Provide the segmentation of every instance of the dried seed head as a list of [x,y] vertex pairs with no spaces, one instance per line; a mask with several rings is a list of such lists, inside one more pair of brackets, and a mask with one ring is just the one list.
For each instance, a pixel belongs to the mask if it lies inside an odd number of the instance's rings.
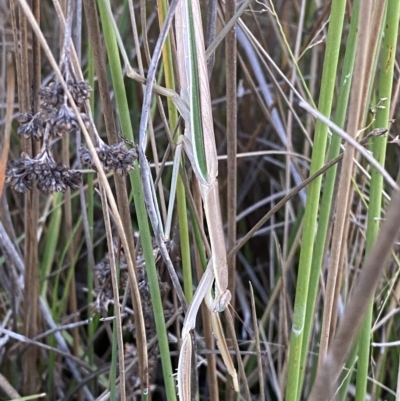
[[60,163],[56,163],[49,153],[45,152],[40,154],[33,159],[24,153],[20,158],[10,162],[6,173],[6,180],[17,192],[25,192],[31,189],[35,180],[38,189],[42,192],[46,194],[57,192],[65,192],[68,187],[72,189],[77,189],[81,180],[81,174],[79,171],[71,170],[65,165]]
[[33,138],[38,141],[43,135],[45,129],[44,124],[41,113],[39,112],[33,116],[27,113],[23,113],[18,117],[18,121],[23,124],[18,128],[17,133],[24,136],[26,138]]
[[60,83],[56,81],[51,81],[48,85],[39,89],[38,93],[41,97],[41,107],[45,109],[52,108],[59,108],[64,102],[65,97],[64,95],[64,91]]
[[[99,286],[96,290],[97,295],[96,306],[96,311],[99,312],[103,310],[107,311],[109,303],[113,301],[113,291],[111,277],[110,259],[108,252],[103,260],[95,266],[94,270]],[[120,255],[116,254],[115,256],[121,256],[118,258],[120,270],[120,277],[119,286],[122,294],[127,286],[128,280],[128,274],[126,258],[122,252]]]
[[[41,106],[44,108],[59,108],[66,100],[66,96],[63,87],[59,81],[55,78],[46,86],[39,89],[38,93],[41,97]],[[77,106],[82,106],[86,100],[90,98],[91,87],[83,81],[79,82],[73,79],[69,79],[66,83],[69,90]],[[64,78],[66,78],[66,74],[64,74]]]
[[28,113],[19,113],[17,117],[17,121],[21,124],[25,124],[31,121],[33,115]]
[[34,168],[34,161],[27,154],[23,153],[20,159],[13,160],[9,162],[8,167],[6,173],[6,182],[10,184],[17,192],[25,192],[31,189],[33,185],[33,180],[36,179],[36,172]]
[[52,135],[61,137],[64,133],[68,133],[74,130],[78,129],[79,125],[76,119],[75,113],[69,108],[65,102],[59,109],[56,114],[51,121],[51,131]]
[[[60,82],[55,77],[48,85],[39,89],[38,93],[41,97],[41,110],[35,115],[36,119],[33,121],[37,124],[33,126],[21,126],[19,132],[28,136],[36,135],[37,139],[41,137],[44,131],[45,124],[49,122],[50,128],[49,132],[53,136],[61,136],[74,130],[79,129],[79,124],[75,114],[71,108],[64,90]],[[68,68],[63,74],[65,79],[68,77],[67,86],[77,106],[80,108],[89,97],[91,90],[90,86],[84,82],[77,82],[72,75]],[[86,127],[89,128],[90,122],[88,116],[84,113],[79,114],[83,120]],[[30,119],[24,116],[25,122],[29,124]]]
[[83,81],[79,82],[68,81],[67,84],[69,90],[76,104],[79,106],[83,105],[85,101],[89,99],[91,90],[92,90],[90,86]]
[[[113,170],[120,175],[129,173],[133,168],[133,163],[137,158],[137,153],[135,148],[128,150],[125,145],[123,142],[110,146],[103,143],[98,147],[96,147],[96,152],[102,164],[104,171],[107,172]],[[81,162],[95,170],[97,170],[89,150],[85,148],[81,148]]]

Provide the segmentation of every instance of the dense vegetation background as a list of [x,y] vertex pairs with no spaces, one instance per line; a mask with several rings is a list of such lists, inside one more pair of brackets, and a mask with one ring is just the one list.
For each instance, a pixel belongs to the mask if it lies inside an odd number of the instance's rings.
[[[397,40],[400,5],[399,0],[262,1],[72,0],[0,0],[0,150],[0,399],[97,400],[113,399],[173,400],[180,399],[220,400],[400,400],[398,238],[400,222],[398,186],[399,152],[398,94],[400,89]],[[229,303],[216,303],[225,282],[232,296]],[[217,277],[213,288],[198,286],[206,274]],[[192,301],[196,289],[195,301],[205,299],[198,314]]]

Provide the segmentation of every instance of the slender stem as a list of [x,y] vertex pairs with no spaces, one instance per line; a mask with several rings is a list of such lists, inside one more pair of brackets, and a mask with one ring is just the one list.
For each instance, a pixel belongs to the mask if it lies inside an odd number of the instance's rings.
[[[303,343],[304,328],[306,316],[307,301],[315,236],[311,234],[315,232],[320,195],[321,176],[310,184],[307,199],[304,218],[303,234],[294,307],[292,331],[290,342],[287,383],[285,400],[290,401],[299,399],[302,388],[300,366]],[[319,111],[329,117],[331,109],[333,98],[342,27],[346,2],[342,0],[332,1],[332,6],[329,26],[319,102]],[[323,166],[326,148],[328,127],[320,122],[317,122],[316,126],[310,172],[310,176]]]
[[[387,3],[386,21],[384,25],[384,34],[383,36],[380,77],[378,93],[378,102],[381,99],[387,99],[384,103],[384,107],[377,109],[376,122],[377,127],[389,127],[389,116],[391,105],[392,88],[395,57],[392,49],[396,49],[397,41],[400,7],[400,2],[393,0],[389,0]],[[370,350],[373,302],[370,302],[359,338],[359,351],[357,368],[356,389],[356,401],[361,401],[366,399],[368,373],[370,362]],[[381,220],[382,210],[383,176],[376,169],[372,168],[371,172],[370,195],[369,200],[366,241],[366,251],[367,255],[370,253],[378,235]],[[387,136],[383,136],[372,139],[372,146],[373,155],[384,167],[386,155]]]
[[[307,303],[306,322],[304,334],[301,362],[301,370],[304,376],[306,359],[313,326],[313,319],[319,283],[321,266],[322,266],[326,247],[327,234],[330,221],[337,167],[336,165],[327,171],[323,191],[321,202],[319,222],[315,240],[315,244],[311,268],[310,283]],[[357,0],[354,5],[353,11],[347,43],[340,83],[340,90],[338,98],[335,119],[338,126],[343,127],[345,122],[355,56],[355,49],[358,15],[358,11],[359,1]],[[328,160],[332,160],[337,157],[340,151],[341,137],[334,133],[332,137],[331,143],[328,154]]]
[[120,306],[119,286],[120,272],[116,262],[112,230],[106,194],[102,186],[100,190],[102,206],[106,231],[108,251],[110,266],[110,272],[112,284],[114,303],[114,311],[115,317],[113,324],[115,329],[114,332],[112,346],[114,352],[112,354],[112,368],[110,372],[111,399],[116,399],[115,393],[116,387],[115,385],[116,379],[117,354],[118,356],[119,375],[120,385],[119,393],[121,401],[126,401],[125,376],[124,348],[121,311]]
[[[121,123],[122,133],[124,137],[132,141],[133,136],[125,89],[114,31],[112,29],[104,3],[100,1],[99,6],[108,57],[110,64],[111,74],[116,97],[118,111]],[[101,40],[97,11],[94,2],[84,0],[85,8],[89,14],[87,15],[89,31],[92,40],[95,53],[95,65],[98,77],[99,86],[108,138],[111,143],[118,143],[118,136],[113,114],[109,91],[106,76],[106,71],[101,59],[104,50],[104,46]],[[135,314],[134,315],[139,362],[139,373],[141,380],[141,386],[144,398],[148,390],[148,359],[146,347],[146,335],[142,307],[135,270],[132,265],[132,269],[128,269],[129,273],[131,292]],[[127,240],[133,263],[135,263],[135,249],[131,219],[125,179],[116,173],[114,177],[118,204],[122,218],[122,222]],[[151,238],[141,233],[141,239],[145,249],[149,252]],[[139,176],[137,171],[130,176],[132,181]],[[136,208],[140,210],[140,203],[135,200]],[[139,228],[144,223],[139,221]],[[140,185],[136,180],[134,186]],[[155,258],[152,256],[153,264]],[[146,264],[151,262],[146,260]]]
[[[163,308],[154,257],[153,250],[153,246],[148,222],[142,185],[140,174],[144,172],[143,168],[139,170],[137,163],[135,161],[135,168],[130,176],[139,226],[144,257],[146,262],[146,267],[147,275],[154,312],[157,333],[159,342],[164,379],[168,400],[172,401],[176,399],[176,395],[166,328],[165,324]],[[107,6],[103,0],[99,0],[98,3],[103,29],[105,33],[106,46],[109,53],[109,58],[114,88],[116,95],[117,108],[119,113],[122,133],[125,138],[133,142],[133,135],[122,72],[119,57],[117,43],[106,8]],[[147,124],[148,119],[148,114],[147,113],[144,120]],[[164,249],[166,244],[159,244],[160,248],[164,245]],[[150,109],[144,106],[148,113]],[[140,152],[141,146],[138,147]]]

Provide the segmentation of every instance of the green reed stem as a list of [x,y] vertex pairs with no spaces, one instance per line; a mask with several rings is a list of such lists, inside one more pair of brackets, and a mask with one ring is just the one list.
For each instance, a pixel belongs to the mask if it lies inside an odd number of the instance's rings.
[[[311,266],[311,271],[307,304],[306,319],[302,349],[301,364],[301,370],[304,376],[309,344],[313,327],[313,318],[315,311],[315,305],[319,286],[320,272],[325,253],[325,247],[331,212],[337,171],[337,164],[327,171],[321,201],[320,213]],[[355,0],[350,26],[349,33],[346,43],[346,52],[344,57],[343,66],[340,82],[336,112],[334,120],[338,126],[343,127],[345,122],[353,71],[355,56],[358,15],[359,0]],[[335,132],[332,136],[328,154],[328,161],[337,157],[340,151],[341,139]]]
[[[386,21],[384,25],[384,37],[382,45],[382,54],[378,95],[378,101],[386,99],[383,104],[385,108],[378,108],[376,115],[376,127],[381,128],[389,127],[389,116],[391,104],[394,66],[397,41],[400,7],[400,3],[396,0],[388,0],[387,7]],[[366,399],[368,372],[370,364],[370,348],[373,302],[371,302],[368,309],[359,338],[359,348],[356,383],[356,401],[362,401]],[[367,232],[366,237],[366,254],[370,252],[378,235],[382,213],[383,176],[375,169],[371,167],[370,197],[370,201],[368,209]],[[373,155],[380,164],[384,167],[386,155],[387,136],[380,136],[372,139],[372,149]]]
[[[290,341],[290,345],[286,393],[285,400],[290,401],[299,399],[302,387],[302,374],[300,370],[304,344],[303,341],[305,325],[312,325],[313,314],[306,323],[307,303],[312,264],[315,235],[322,177],[318,177],[309,187],[305,211],[303,232],[295,299],[292,330]],[[329,117],[331,112],[339,53],[346,0],[334,0],[332,4],[329,26],[328,30],[319,104],[318,108],[321,113]],[[314,173],[324,165],[328,128],[318,120],[316,126],[310,171],[310,175]]]
[[[153,247],[149,224],[147,216],[138,163],[134,162],[134,169],[130,175],[131,182],[143,251],[146,264],[146,270],[153,308],[160,351],[165,386],[167,398],[170,401],[176,400],[176,394],[166,327],[165,323],[164,314],[153,251]],[[134,140],[122,71],[116,38],[106,8],[105,0],[98,0],[100,15],[108,57],[117,106],[121,127],[122,135],[127,139],[133,142]]]

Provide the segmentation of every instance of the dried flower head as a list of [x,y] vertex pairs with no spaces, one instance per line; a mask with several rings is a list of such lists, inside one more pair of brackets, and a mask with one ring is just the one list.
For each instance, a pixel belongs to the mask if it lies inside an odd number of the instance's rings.
[[[129,150],[127,148],[123,142],[110,146],[105,144],[103,141],[99,146],[95,148],[98,156],[102,164],[104,171],[108,172],[112,170],[119,174],[128,174],[133,168],[133,163],[137,158],[137,153],[134,148]],[[95,170],[97,170],[91,154],[89,150],[85,148],[81,148],[81,162]]]
[[[107,310],[109,303],[113,301],[113,292],[111,278],[110,256],[108,252],[103,259],[95,266],[94,271],[97,279],[98,285],[96,289],[97,299],[95,304],[95,308],[98,313],[101,310]],[[145,262],[141,248],[136,255],[136,275],[138,283],[139,291],[142,301],[142,305],[146,329],[149,329],[154,324],[153,307],[151,301],[150,293],[147,276]],[[128,271],[127,260],[122,247],[118,246],[118,242],[114,239],[113,249],[115,258],[118,263],[120,271],[120,280],[119,285],[122,294],[128,284]],[[160,277],[158,277],[161,295],[167,294],[170,289],[169,284],[161,281]],[[162,260],[158,246],[154,245],[153,251],[156,263],[159,264]]]
[[[139,247],[136,256],[136,272],[145,326],[146,338],[151,339],[157,335],[154,313],[154,308],[151,299],[142,247]],[[107,311],[109,304],[113,302],[113,293],[111,280],[110,263],[109,253],[106,255],[103,260],[95,266],[94,271],[96,275],[98,284],[95,289],[96,295],[96,300],[94,306],[95,311],[99,312],[103,310]],[[120,268],[120,278],[125,278],[119,282],[121,297],[129,282],[125,277],[127,277],[127,263],[123,248],[122,249],[117,238],[114,238],[113,245],[113,252]],[[156,342],[147,349],[148,353],[148,362],[149,382],[154,383],[156,377],[159,360],[158,344]],[[158,281],[162,296],[165,302],[163,303],[164,317],[168,320],[175,312],[175,308],[167,301],[167,297],[170,287],[158,277]],[[131,314],[123,320],[123,331],[127,330],[136,339],[136,328]],[[137,351],[136,346],[132,343],[125,343],[125,356],[127,360],[137,357]],[[153,247],[153,253],[158,269],[163,262],[159,249],[154,240]],[[131,374],[129,383],[133,388],[137,388],[141,384],[137,379],[137,374]],[[127,300],[127,306],[131,306],[132,300],[130,293]]]
[[[68,2],[68,8],[66,26],[60,60],[59,67],[67,88],[65,89],[56,75],[49,82],[37,91],[40,97],[40,107],[36,114],[21,113],[18,119],[21,125],[18,130],[19,134],[25,137],[39,140],[43,138],[42,148],[39,154],[33,158],[26,154],[22,154],[21,158],[9,162],[6,174],[6,180],[16,190],[24,193],[35,185],[42,193],[64,192],[68,188],[77,189],[81,180],[81,173],[55,161],[50,152],[50,138],[63,135],[79,129],[78,118],[82,119],[88,129],[90,125],[90,118],[83,112],[79,111],[79,116],[71,109],[71,103],[75,102],[78,107],[82,109],[85,102],[89,97],[91,90],[90,86],[84,82],[78,80],[71,62],[70,54],[71,28],[71,2]],[[73,101],[68,99],[67,90],[71,93]]]
[[38,114],[33,115],[26,113],[22,113],[18,116],[18,120],[21,124],[17,131],[18,135],[22,135],[26,138],[35,138],[33,139],[38,140],[43,136],[45,129],[44,125],[45,123],[42,118],[41,113],[36,113]]
[[[97,296],[95,304],[95,311],[99,312],[103,310],[107,311],[109,303],[113,301],[113,291],[111,277],[110,258],[108,252],[103,260],[95,266],[94,270],[99,286],[96,290]],[[128,277],[127,262],[125,257],[123,253],[117,253],[117,249],[114,245],[114,249],[115,257],[117,258],[120,270],[119,287],[122,293],[123,293],[125,289],[128,282]]]
[[[59,81],[55,78],[46,86],[39,89],[38,93],[41,97],[41,104],[42,108],[46,109],[51,108],[60,108],[66,101],[66,95],[63,87]],[[64,74],[64,80],[69,75],[71,79],[66,80],[67,87],[71,94],[77,106],[82,106],[86,100],[90,98],[91,87],[83,81],[79,82],[70,76],[70,72]]]
[[47,86],[41,87],[38,91],[38,93],[41,98],[41,107],[44,109],[51,109],[60,107],[64,102],[65,98],[63,89],[60,83],[56,81],[51,81]]
[[[34,115],[24,113],[19,116],[18,121],[22,124],[18,130],[19,134],[39,140],[44,136],[46,125],[48,125],[50,135],[55,136],[61,136],[75,130],[79,130],[79,124],[76,115],[70,106],[64,90],[60,82],[55,78],[48,84],[37,91],[41,98],[40,110]],[[89,97],[91,90],[90,86],[83,81],[79,82],[76,80],[69,67],[64,66],[63,70],[64,79],[66,80],[67,86],[77,106],[80,108]],[[79,113],[87,128],[90,126],[90,121],[86,113]]]
[[26,153],[22,154],[21,158],[10,161],[6,174],[6,180],[17,192],[25,192],[33,187],[34,182],[36,182],[36,187],[42,192],[46,194],[57,192],[65,192],[68,187],[72,189],[77,189],[81,180],[81,172],[69,169],[65,164],[55,162],[51,155],[46,151],[44,151],[34,158],[30,158]]
[[[73,110],[64,103],[58,110],[52,113],[49,121],[51,126],[50,133],[54,136],[61,136],[66,133],[79,129],[79,123]],[[87,128],[89,128],[89,119],[85,113],[80,113],[80,115]]]
[[92,90],[90,86],[86,83],[83,81],[79,82],[71,81],[67,81],[67,86],[76,104],[79,106],[83,105],[85,101],[89,99],[91,90]]
[[9,162],[8,168],[6,172],[6,182],[10,184],[16,191],[21,192],[25,192],[31,189],[33,185],[33,180],[36,179],[35,163],[33,159],[29,158],[27,154],[23,153],[20,159],[13,160]]

